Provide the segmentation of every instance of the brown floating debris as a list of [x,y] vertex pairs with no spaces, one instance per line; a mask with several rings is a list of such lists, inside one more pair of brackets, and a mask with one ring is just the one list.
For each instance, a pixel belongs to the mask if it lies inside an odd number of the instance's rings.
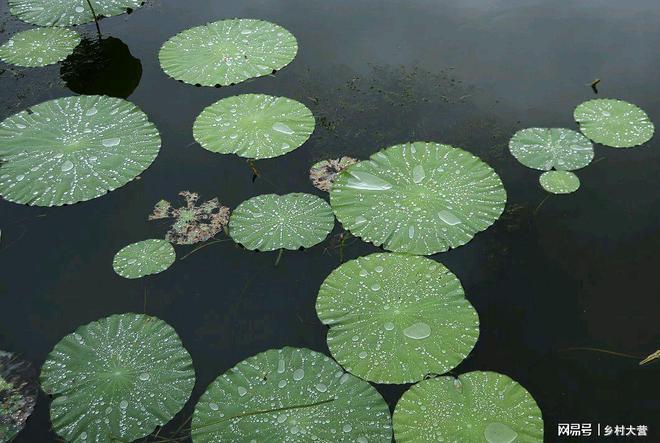
[[329,192],[337,175],[351,165],[357,163],[357,159],[345,156],[338,159],[332,159],[320,161],[312,166],[309,173],[310,179],[315,187],[323,191]]

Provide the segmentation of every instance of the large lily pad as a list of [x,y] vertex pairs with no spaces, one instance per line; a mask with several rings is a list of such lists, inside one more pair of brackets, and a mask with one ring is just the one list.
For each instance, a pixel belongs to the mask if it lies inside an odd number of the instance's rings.
[[524,165],[533,169],[546,170],[573,170],[581,168],[589,164],[594,156],[593,144],[585,136],[573,130],[562,128],[527,128],[516,132],[510,141],[509,148],[514,157]]
[[474,371],[457,377],[440,377],[422,381],[410,388],[398,402],[393,416],[395,437],[398,443],[413,443],[449,441],[463,443],[485,442],[490,443],[543,443],[543,421],[541,412],[531,395],[521,385],[504,375],[493,372]]
[[417,142],[393,146],[372,155],[369,160],[360,162],[349,167],[337,177],[330,193],[332,207],[339,221],[354,235],[391,251],[425,255],[443,251],[463,245],[472,239],[475,234],[488,228],[502,214],[506,200],[506,192],[497,174],[484,162],[464,150],[436,143]]
[[311,350],[286,347],[282,349],[267,351],[245,360],[216,379],[202,396],[195,409],[192,424],[192,438],[194,443],[230,442],[247,443],[258,441],[271,442],[305,443],[314,441],[325,442],[391,443],[391,427],[389,409],[380,394],[368,383],[346,372],[329,357]]
[[42,368],[41,379],[43,390],[54,397],[51,404],[51,420],[55,431],[68,442],[93,442],[133,441],[149,434],[173,418],[190,397],[195,379],[191,358],[173,328],[158,318],[137,314],[121,314],[111,316],[80,327],[72,334],[65,336],[52,350]]
[[330,206],[322,199],[313,195],[301,193],[292,193],[284,195],[269,194],[257,196],[243,202],[234,210],[230,218],[229,227],[230,236],[238,243],[251,250],[270,251],[280,249],[287,249],[294,250],[303,247],[307,248],[322,242],[334,227],[334,218]]
[[0,194],[9,201],[40,206],[58,206],[93,199],[126,184],[146,169],[157,156],[160,146],[160,137],[158,131],[143,112],[130,102],[120,99],[103,96],[76,96],[62,98],[42,103],[12,116],[0,123]]
[[31,364],[18,358],[12,353],[0,351],[0,442],[10,441],[15,435],[23,429],[35,406],[39,389],[36,374]]
[[574,173],[567,171],[547,171],[540,176],[539,180],[543,189],[551,193],[558,194],[568,194],[577,191],[580,186],[580,180]]
[[[23,21],[40,26],[68,26],[94,22],[94,17],[86,0],[9,0],[10,12]],[[96,14],[101,17],[108,17],[122,14],[142,5],[143,0],[91,0]]]
[[474,347],[479,335],[479,321],[476,311],[465,297],[460,281],[443,265],[425,257],[386,253],[377,253],[344,263],[330,274],[323,283],[319,292],[316,307],[320,320],[330,327],[327,339],[328,345],[335,359],[351,373],[367,380],[380,383],[406,383],[420,380],[429,373],[442,374],[458,365]]
[[116,273],[123,277],[130,279],[140,278],[144,276],[159,273],[170,267],[174,262],[176,257],[174,248],[168,241],[157,239],[150,239],[130,244],[118,251],[113,260],[113,267]]
[[11,64],[24,67],[39,67],[49,65],[63,60],[72,53],[81,41],[80,35],[76,32],[72,30],[63,28],[38,28],[24,31],[18,33],[13,36],[0,47],[0,58],[4,61]]
[[186,30],[168,40],[162,47],[159,54],[160,63],[163,70],[170,76],[185,83],[209,86],[235,84],[251,78],[267,75],[286,66],[295,58],[298,48],[296,38],[283,27],[266,21],[250,19],[233,19],[219,21]]
[[225,154],[233,153],[243,157],[258,159],[277,157],[300,147],[310,136],[314,130],[315,120],[310,110],[303,104],[291,99],[259,94],[244,94],[223,99],[206,108],[196,119],[193,129],[194,138],[202,147],[213,152]]
[[574,118],[579,123],[580,129],[586,136],[595,142],[607,146],[619,148],[626,148],[640,145],[650,140],[654,133],[654,126],[645,112],[633,104],[624,101],[612,99],[593,99],[578,105],[574,111]]

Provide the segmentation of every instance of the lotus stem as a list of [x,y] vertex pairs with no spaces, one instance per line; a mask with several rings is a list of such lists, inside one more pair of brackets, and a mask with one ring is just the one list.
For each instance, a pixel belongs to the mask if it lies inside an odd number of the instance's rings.
[[87,3],[90,9],[94,19],[97,31],[99,38],[101,38],[101,32],[99,24],[97,15],[90,0],[86,0]]
[[254,159],[248,159],[247,162],[251,170],[253,175],[252,179],[253,183],[260,175],[260,173],[256,166]]
[[616,356],[633,359],[640,360],[644,357],[623,353],[618,352],[604,349],[589,347],[572,347],[570,348],[561,349],[561,351],[587,351],[603,353]]
[[219,243],[224,242],[230,241],[230,239],[218,239],[220,240],[216,240],[205,243],[195,248],[191,251],[179,259],[179,260],[183,260],[185,259],[196,252],[208,246]]
[[282,257],[283,253],[283,249],[279,249],[279,251],[276,259],[274,265],[276,267],[278,266]]

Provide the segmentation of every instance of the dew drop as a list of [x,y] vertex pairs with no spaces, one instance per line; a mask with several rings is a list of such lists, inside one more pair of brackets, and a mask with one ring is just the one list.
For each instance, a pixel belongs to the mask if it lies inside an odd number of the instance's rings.
[[288,384],[287,380],[283,380],[285,379],[279,381],[278,386],[279,388],[283,388]]
[[325,384],[321,383],[317,383],[315,386],[316,389],[320,392],[325,392],[327,391],[327,387]]
[[272,125],[272,129],[278,132],[289,135],[294,134],[294,132],[290,127],[285,124],[280,122],[277,122]]
[[351,177],[347,180],[346,187],[361,190],[366,190],[377,191],[388,190],[392,188],[392,185],[384,180],[369,173],[359,171],[353,172],[349,172]]
[[277,370],[277,372],[281,374],[282,373],[285,371],[285,361],[283,360],[279,360]]
[[75,6],[75,10],[77,13],[81,13],[84,12],[84,8],[81,6],[77,6],[76,8]]
[[359,358],[363,359],[367,357],[367,352],[363,351],[358,354]]
[[377,291],[381,289],[381,288],[380,284],[376,283],[375,283],[371,285],[371,290],[373,291]]
[[140,373],[139,379],[143,381],[146,381],[150,379],[150,375],[147,373],[142,373],[141,375]]
[[422,165],[418,165],[413,168],[412,174],[414,182],[418,184],[422,182],[424,180],[425,176],[425,172]]
[[484,437],[488,443],[511,443],[515,441],[519,434],[507,425],[499,422],[495,422],[487,425],[484,431]]
[[247,393],[247,389],[241,386],[240,385],[237,389],[239,396],[243,396]]
[[119,145],[121,141],[120,138],[108,138],[110,139],[106,139],[102,140],[102,145],[106,147],[113,147]]
[[98,110],[95,108],[91,108],[85,112],[86,116],[92,116],[96,114],[97,114]]
[[16,181],[21,181],[26,177],[22,174],[21,174],[17,176],[16,177]]
[[303,379],[304,375],[304,370],[302,369],[296,369],[293,373],[293,379],[297,381]]
[[445,223],[451,226],[456,225],[461,223],[461,220],[457,218],[454,214],[446,210],[443,210],[438,213],[439,218]]
[[389,330],[387,331],[393,330],[395,326],[393,322],[386,322],[384,325],[385,330]]
[[70,170],[73,169],[74,165],[71,161],[67,160],[62,164],[61,169],[64,173],[65,172]]
[[412,239],[413,239],[415,234],[415,230],[414,226],[409,226],[408,233],[409,238]]
[[403,330],[404,335],[410,338],[415,339],[423,339],[429,337],[431,333],[430,327],[425,323],[421,322],[417,322]]
[[343,432],[347,433],[352,431],[352,426],[349,424],[347,424],[343,426]]
[[119,405],[120,408],[122,409],[126,409],[128,406],[128,402],[126,400],[122,400]]
[[214,411],[217,411],[219,408],[218,404],[214,403],[209,403],[209,408]]

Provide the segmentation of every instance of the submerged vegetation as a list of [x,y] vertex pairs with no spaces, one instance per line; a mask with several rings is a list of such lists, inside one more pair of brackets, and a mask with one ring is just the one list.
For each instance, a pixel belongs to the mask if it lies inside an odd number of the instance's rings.
[[0,351],[0,441],[4,442],[12,439],[16,434],[22,430],[36,403],[39,388],[36,373],[29,363],[18,358],[12,353]]

